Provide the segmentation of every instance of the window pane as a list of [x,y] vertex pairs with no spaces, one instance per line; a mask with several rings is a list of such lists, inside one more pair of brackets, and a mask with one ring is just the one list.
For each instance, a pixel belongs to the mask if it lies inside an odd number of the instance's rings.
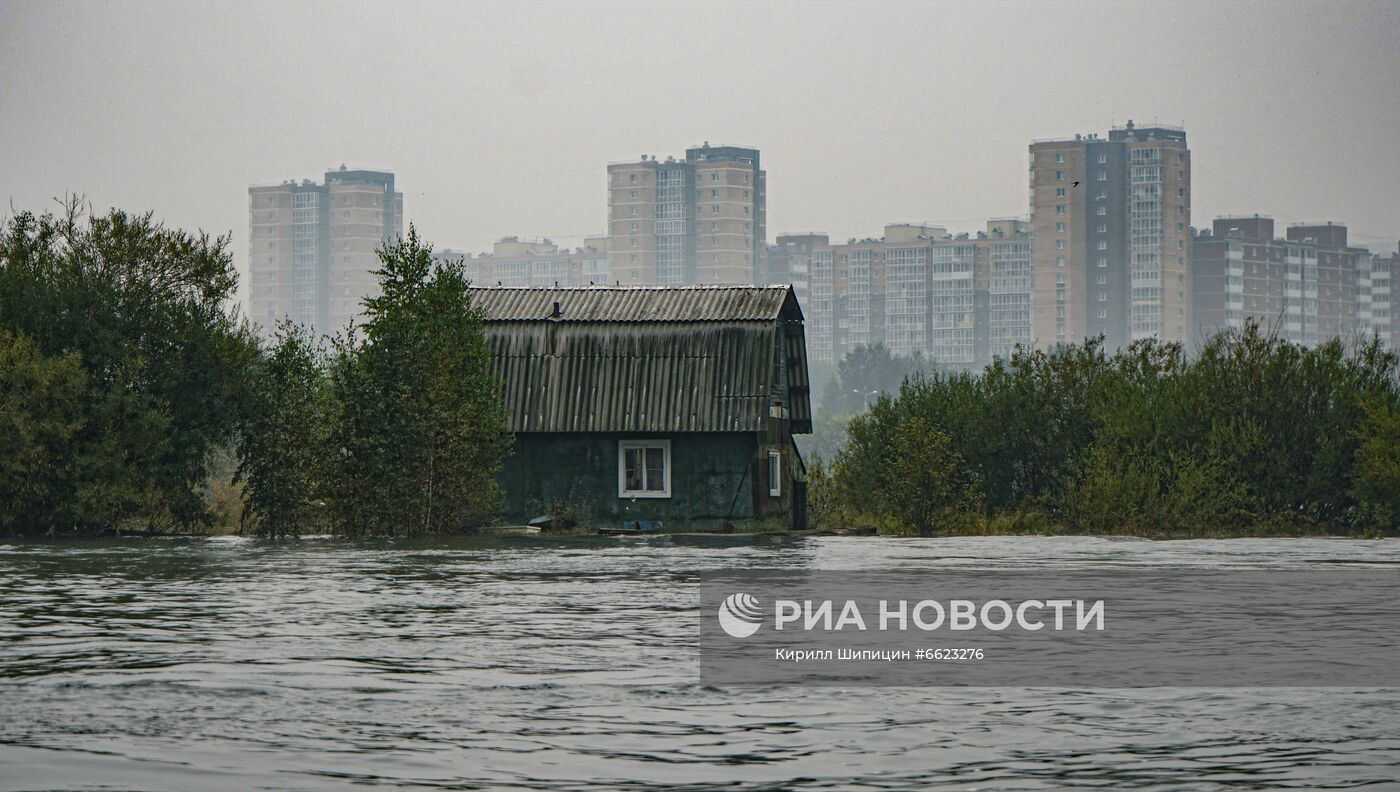
[[642,457],[643,449],[637,448],[626,448],[625,453],[625,489],[629,491],[642,491]]
[[664,449],[660,447],[648,447],[646,451],[646,475],[648,491],[664,491]]

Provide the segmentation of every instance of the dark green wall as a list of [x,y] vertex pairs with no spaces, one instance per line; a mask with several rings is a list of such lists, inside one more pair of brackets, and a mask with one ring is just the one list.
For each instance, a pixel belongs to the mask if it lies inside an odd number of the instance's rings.
[[[751,433],[517,433],[513,453],[502,470],[501,481],[504,492],[504,519],[515,524],[549,513],[555,503],[575,510],[586,509],[594,525],[618,525],[625,520],[662,520],[666,529],[719,529],[725,521],[744,521],[754,518],[753,476],[750,468],[757,456],[758,437]],[[672,474],[670,498],[625,500],[617,497],[618,439],[666,439],[671,441]]]

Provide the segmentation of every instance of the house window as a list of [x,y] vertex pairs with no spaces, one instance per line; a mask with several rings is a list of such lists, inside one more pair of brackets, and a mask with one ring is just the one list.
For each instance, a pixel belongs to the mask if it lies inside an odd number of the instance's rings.
[[768,472],[769,488],[768,492],[770,497],[781,497],[781,456],[779,451],[774,450],[770,450],[768,457]]
[[671,493],[670,462],[670,440],[619,440],[618,490],[620,498],[669,498]]

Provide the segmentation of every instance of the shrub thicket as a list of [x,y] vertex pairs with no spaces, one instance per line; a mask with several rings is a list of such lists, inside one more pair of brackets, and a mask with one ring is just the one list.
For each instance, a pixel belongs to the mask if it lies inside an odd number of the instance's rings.
[[1071,532],[1191,535],[1369,530],[1394,527],[1400,516],[1400,400],[1396,356],[1373,341],[1348,348],[1337,340],[1309,349],[1278,339],[1252,326],[1211,338],[1191,361],[1179,345],[1144,341],[1109,356],[1097,340],[1044,352],[1021,351],[976,373],[934,373],[909,379],[897,393],[850,420],[847,444],[813,480],[814,515],[828,523],[861,522],[922,533],[975,530],[1028,523]]

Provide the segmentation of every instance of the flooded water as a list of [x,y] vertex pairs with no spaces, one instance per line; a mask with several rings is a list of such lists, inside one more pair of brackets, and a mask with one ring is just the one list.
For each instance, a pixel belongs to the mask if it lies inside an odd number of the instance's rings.
[[715,568],[873,569],[959,567],[1063,569],[1127,565],[1290,567],[1400,565],[1400,541],[1256,540],[1157,543],[1084,538],[889,540],[854,538],[653,538],[554,540],[527,538],[399,544],[314,540],[283,544],[234,539],[0,545],[0,789],[315,789],[381,785],[412,788],[761,790],[814,789],[1400,789],[1400,691],[1323,689],[1079,691],[1034,689],[702,687],[697,681],[694,574]]

